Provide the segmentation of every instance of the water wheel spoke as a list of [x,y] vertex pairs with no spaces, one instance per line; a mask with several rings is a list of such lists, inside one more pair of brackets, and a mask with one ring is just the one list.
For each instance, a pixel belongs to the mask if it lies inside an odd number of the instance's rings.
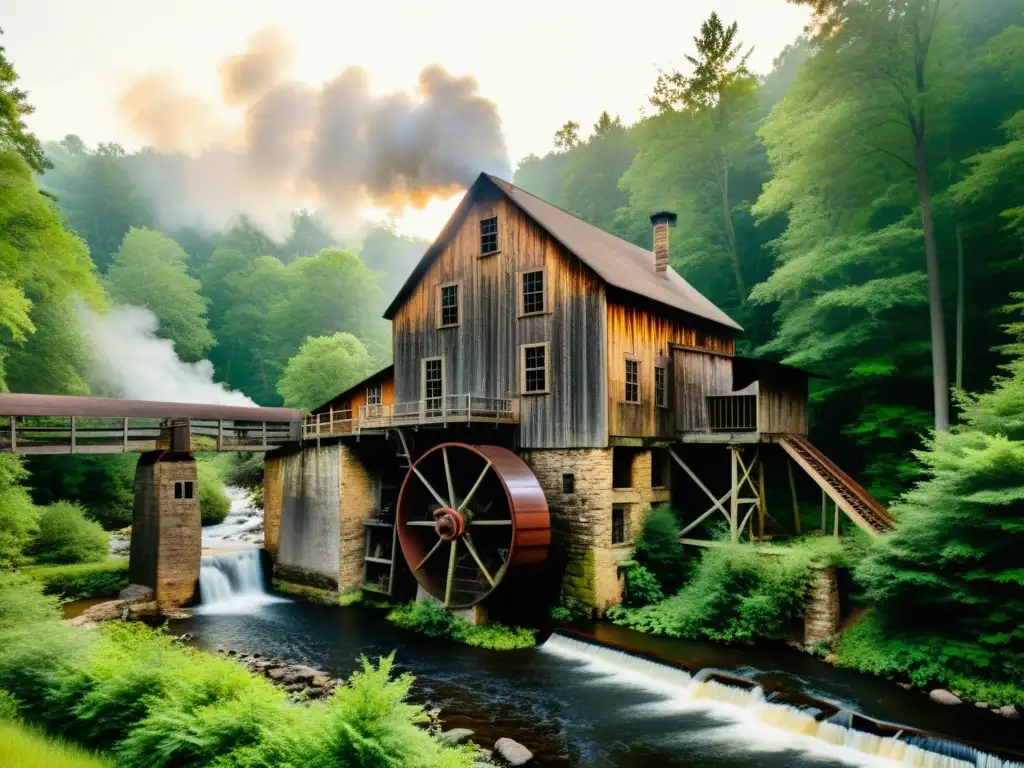
[[431,557],[440,547],[444,541],[444,539],[438,538],[438,540],[435,544],[425,556],[413,570],[418,571],[424,566]]
[[412,470],[421,481],[430,493],[435,499],[441,507],[446,508],[449,506],[448,504],[433,487],[419,469],[413,465]]
[[447,609],[451,603],[451,599],[453,583],[456,565],[457,549],[458,539],[452,539],[451,544],[445,590],[445,595],[444,604]]
[[468,530],[464,535],[465,544],[471,556],[492,588],[496,586],[496,580],[492,576],[484,564],[476,549],[471,536]]
[[407,526],[426,527],[435,528],[435,522],[426,520],[416,520],[414,521],[409,521],[405,523]]
[[490,461],[488,461],[469,492],[458,507],[457,511],[463,511],[467,506],[479,488],[485,477],[492,465]]
[[448,507],[454,509],[456,503],[453,479],[450,467],[447,449],[446,447],[442,447],[442,454],[449,496],[449,502]]
[[511,526],[512,523],[511,519],[507,520],[484,520],[474,519],[472,524],[475,526]]

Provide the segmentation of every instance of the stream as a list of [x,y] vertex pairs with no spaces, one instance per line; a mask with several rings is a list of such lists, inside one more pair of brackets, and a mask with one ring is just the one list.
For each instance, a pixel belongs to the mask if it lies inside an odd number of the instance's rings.
[[[742,767],[769,766],[919,766],[930,768],[1021,768],[1024,734],[1020,724],[967,704],[949,708],[888,682],[836,668],[784,646],[735,647],[647,636],[602,622],[562,628],[532,650],[494,652],[427,638],[392,626],[378,610],[358,606],[343,608],[296,601],[263,592],[256,549],[262,537],[260,511],[249,509],[244,493],[232,491],[232,513],[223,524],[204,529],[204,554],[200,587],[204,602],[190,618],[168,622],[172,633],[191,632],[197,645],[209,650],[232,649],[315,666],[342,678],[357,668],[360,654],[373,658],[395,652],[399,669],[415,675],[414,699],[440,710],[445,728],[471,728],[476,742],[488,748],[503,735],[527,745],[541,766],[652,768],[663,766]],[[897,740],[850,729],[848,710],[980,746],[981,752],[953,742],[901,734]],[[845,717],[826,718],[800,697],[822,699],[845,711]]]

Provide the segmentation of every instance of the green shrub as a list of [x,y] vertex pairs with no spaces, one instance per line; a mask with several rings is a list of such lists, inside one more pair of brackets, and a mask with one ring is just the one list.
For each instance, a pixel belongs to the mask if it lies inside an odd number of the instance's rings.
[[802,613],[810,580],[813,557],[803,548],[795,547],[784,556],[765,556],[749,545],[723,545],[705,550],[688,583],[678,594],[659,603],[639,608],[618,606],[608,610],[608,617],[616,623],[649,633],[691,638],[703,637],[728,642],[752,642],[755,638],[778,636]]
[[12,722],[20,720],[20,709],[18,701],[10,692],[0,689],[0,722]]
[[60,739],[45,736],[23,725],[7,722],[0,722],[0,765],[21,768],[105,768],[114,764],[101,757],[92,755]]
[[0,569],[19,565],[24,562],[24,550],[30,543],[37,529],[38,519],[38,510],[33,504],[28,492],[19,484],[28,476],[19,457],[11,454],[0,453]]
[[641,534],[635,549],[635,559],[653,575],[665,594],[673,594],[683,587],[687,574],[687,559],[683,548],[678,539],[680,527],[675,512],[667,506],[658,505],[652,508],[647,512]]
[[582,601],[572,597],[563,597],[559,604],[551,608],[550,615],[553,620],[560,621],[568,621],[583,620],[591,618],[593,613],[592,607]]
[[510,650],[533,647],[537,643],[533,632],[524,628],[510,627],[496,623],[478,626],[456,617],[444,609],[440,604],[430,601],[417,601],[393,608],[387,615],[388,620],[403,628],[412,630],[431,637],[451,639],[465,644],[493,650]]
[[225,519],[230,511],[231,501],[227,495],[224,483],[215,464],[210,461],[198,461],[197,465],[199,488],[201,517],[203,526],[219,524]]
[[121,454],[89,455],[85,454],[26,457],[26,464],[30,471],[29,483],[33,501],[41,506],[60,501],[70,501],[82,505],[90,518],[96,520],[107,530],[114,530],[131,524],[134,494],[134,478],[138,457],[134,453]]
[[42,583],[46,594],[55,595],[66,602],[85,598],[115,596],[128,585],[128,558],[109,558],[102,562],[81,564],[27,567],[21,570],[29,577]]
[[109,550],[108,536],[100,524],[87,518],[81,506],[68,502],[57,502],[44,507],[39,519],[39,529],[29,551],[37,561],[47,563],[81,563],[98,562],[107,557]]
[[637,607],[658,602],[664,598],[661,586],[655,576],[643,565],[638,564],[626,570],[625,579],[625,595],[624,602],[626,606]]
[[407,702],[413,678],[395,674],[393,656],[374,664],[363,658],[362,667],[327,699],[300,706],[289,702],[285,692],[228,658],[215,657],[176,643],[167,633],[134,623],[111,623],[92,633],[67,627],[60,621],[56,600],[41,593],[39,584],[18,575],[0,573],[0,688],[9,691],[20,715],[90,747],[109,747],[123,766],[211,766],[215,768],[269,768],[280,766],[323,768],[339,765],[388,766],[416,765],[426,768],[469,768],[482,753],[472,745],[445,747],[436,737],[437,725],[422,707]]

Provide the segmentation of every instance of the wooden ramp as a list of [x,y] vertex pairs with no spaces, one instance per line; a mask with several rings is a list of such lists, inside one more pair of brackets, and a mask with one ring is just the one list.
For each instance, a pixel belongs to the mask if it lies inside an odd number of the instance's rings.
[[873,536],[890,532],[894,527],[894,520],[887,510],[853,479],[847,475],[802,435],[787,434],[780,441],[780,445],[789,455],[857,525]]

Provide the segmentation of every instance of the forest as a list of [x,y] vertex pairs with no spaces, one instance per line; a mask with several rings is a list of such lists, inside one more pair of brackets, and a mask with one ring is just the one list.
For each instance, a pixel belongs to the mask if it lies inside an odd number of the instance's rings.
[[[973,700],[1024,707],[1024,574],[1019,555],[1024,528],[1024,7],[1019,0],[793,0],[814,12],[807,32],[784,48],[768,73],[751,72],[743,20],[711,16],[679,45],[677,67],[653,75],[642,119],[629,125],[609,111],[557,127],[550,152],[521,159],[513,183],[612,233],[650,249],[650,212],[669,209],[680,215],[671,239],[671,265],[745,328],[739,348],[827,376],[812,385],[811,439],[894,511],[897,532],[858,552],[808,552],[805,560],[832,559],[852,568],[858,602],[873,608],[834,649],[839,663],[921,685],[942,684]],[[95,321],[134,306],[118,320],[142,342],[162,341],[192,376],[235,390],[255,403],[311,409],[389,362],[391,330],[380,314],[428,244],[377,225],[337,237],[314,210],[295,210],[285,234],[266,232],[245,209],[223,230],[165,225],[132,174],[139,155],[110,142],[88,147],[77,135],[43,142],[24,126],[33,105],[0,47],[0,391],[144,397],[123,369],[103,363],[103,346],[131,351]],[[29,562],[102,561],[107,532],[129,524],[134,458],[70,456],[39,461],[0,454],[0,570]],[[693,572],[659,549],[657,531],[637,555],[649,577],[614,620],[648,631],[742,642],[769,631],[795,593],[742,554],[723,552]],[[219,482],[253,482],[252,464],[206,461],[209,520],[226,511]],[[143,751],[167,734],[125,729],[87,743]],[[129,656],[158,642],[128,634],[102,641]],[[19,695],[11,670],[25,658],[0,654],[0,684]],[[722,587],[730,579],[748,586],[744,603],[730,603]],[[0,600],[0,634],[21,603]],[[340,730],[346,714],[324,710],[318,716]],[[281,703],[267,700],[260,716],[274,717]],[[355,687],[382,672],[367,666]],[[717,635],[706,628],[709,615],[721,619]],[[31,610],[50,610],[33,596]]]

